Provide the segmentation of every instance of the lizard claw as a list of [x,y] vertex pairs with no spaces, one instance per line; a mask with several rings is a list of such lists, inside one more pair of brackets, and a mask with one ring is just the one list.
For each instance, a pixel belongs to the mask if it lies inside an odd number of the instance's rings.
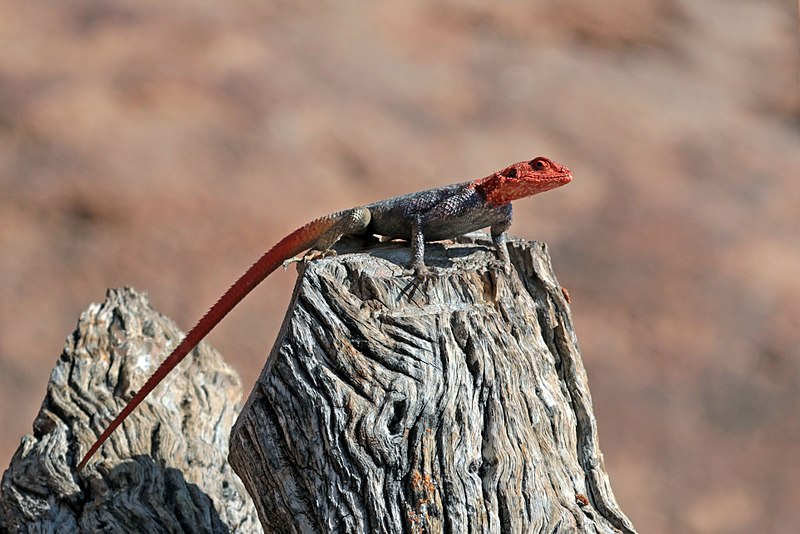
[[436,277],[435,272],[424,264],[419,265],[412,265],[403,271],[403,276],[412,276],[413,278],[403,291],[404,295],[407,291],[410,298],[413,297],[417,290],[425,286],[427,286],[429,281]]

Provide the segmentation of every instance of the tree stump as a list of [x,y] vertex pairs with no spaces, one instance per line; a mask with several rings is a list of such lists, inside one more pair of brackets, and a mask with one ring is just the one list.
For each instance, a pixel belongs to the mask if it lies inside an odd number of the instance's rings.
[[41,409],[34,423],[34,435],[26,435],[3,476],[0,492],[0,532],[114,533],[133,532],[261,532],[252,502],[225,460],[228,432],[239,409],[242,387],[237,375],[208,344],[202,343],[127,419],[81,473],[76,473],[75,464],[99,434],[156,367],[158,362],[183,335],[172,321],[152,309],[145,296],[130,289],[109,290],[104,303],[91,305],[83,314],[52,373]]
[[253,498],[265,532],[465,532],[634,532],[633,526],[618,507],[603,466],[589,390],[565,296],[554,275],[545,245],[511,239],[509,245],[514,268],[508,275],[497,263],[488,238],[471,236],[454,245],[429,244],[425,260],[436,268],[432,277],[419,280],[403,273],[408,257],[407,245],[382,244],[369,251],[315,261],[303,267],[291,304],[273,350],[232,431],[229,460]]

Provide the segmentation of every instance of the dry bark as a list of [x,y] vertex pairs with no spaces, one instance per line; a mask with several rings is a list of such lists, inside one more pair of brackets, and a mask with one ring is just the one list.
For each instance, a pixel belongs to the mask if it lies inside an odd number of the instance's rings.
[[147,399],[113,435],[84,471],[76,474],[75,465],[100,432],[156,367],[156,361],[183,335],[172,321],[153,310],[144,295],[129,289],[109,290],[105,302],[92,305],[82,316],[51,375],[46,397],[34,424],[34,435],[26,435],[3,476],[0,497],[0,532],[261,532],[253,504],[225,460],[228,432],[239,408],[241,385],[237,375],[208,344],[202,344]]
[[485,238],[477,237],[452,245],[429,245],[426,261],[438,268],[432,277],[421,280],[402,275],[408,247],[384,243],[369,252],[316,261],[303,268],[279,338],[232,432],[229,460],[254,499],[265,532],[458,532],[633,532],[633,526],[617,506],[603,465],[587,381],[567,302],[554,276],[545,245],[514,240],[509,243],[514,270],[508,275],[498,266]]

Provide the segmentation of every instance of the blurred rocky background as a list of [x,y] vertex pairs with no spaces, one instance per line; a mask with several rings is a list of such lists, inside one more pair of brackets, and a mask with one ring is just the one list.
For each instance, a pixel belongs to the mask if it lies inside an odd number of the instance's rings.
[[[102,299],[107,287],[127,285],[149,291],[153,304],[188,329],[240,273],[277,239],[317,215],[389,196],[482,176],[510,162],[544,154],[571,167],[576,179],[569,187],[518,202],[512,234],[548,242],[559,279],[571,292],[575,322],[589,375],[606,464],[622,508],[641,532],[731,533],[792,532],[800,520],[800,133],[797,3],[777,0],[542,0],[529,2],[425,1],[368,4],[360,2],[81,0],[55,3],[8,0],[0,5],[0,459],[9,459],[38,411],[50,370],[83,308]],[[275,337],[296,275],[293,270],[274,274],[208,338],[242,374],[246,390],[253,384]]]

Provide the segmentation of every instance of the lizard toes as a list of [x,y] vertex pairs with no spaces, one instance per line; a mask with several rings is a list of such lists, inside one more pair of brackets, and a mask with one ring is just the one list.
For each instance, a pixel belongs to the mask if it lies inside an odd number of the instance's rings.
[[490,268],[500,270],[507,276],[511,275],[513,268],[511,263],[500,260],[494,260],[489,264]]
[[300,255],[287,259],[281,263],[285,270],[291,263],[308,263],[308,262],[323,258],[337,255],[336,250],[329,249],[324,251],[316,250],[312,250]]
[[404,274],[413,276],[419,279],[431,279],[436,277],[436,273],[429,267],[423,264],[422,265],[412,266],[404,272]]
[[318,250],[314,250],[310,251],[303,256],[303,261],[308,262],[328,257],[336,256],[337,254],[335,250],[329,249],[322,251]]

